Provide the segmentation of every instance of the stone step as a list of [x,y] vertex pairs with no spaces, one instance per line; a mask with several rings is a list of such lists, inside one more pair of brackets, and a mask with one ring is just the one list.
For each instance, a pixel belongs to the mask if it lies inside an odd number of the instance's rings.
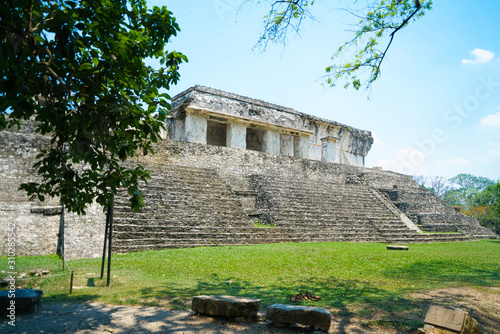
[[151,239],[134,239],[118,240],[113,245],[113,250],[128,249],[154,249],[173,248],[186,247],[207,246],[230,245],[249,245],[269,243],[289,243],[312,242],[341,242],[345,241],[366,242],[386,242],[386,238],[374,237],[364,237],[354,236],[350,237],[340,236],[336,237],[326,238],[319,237],[315,238],[287,237],[283,238],[250,238],[246,239],[232,238],[215,238],[197,239],[193,238],[189,239],[163,239],[159,240]]
[[120,231],[135,231],[139,232],[144,231],[178,231],[209,230],[232,229],[240,231],[246,230],[251,231],[269,230],[270,231],[276,230],[287,231],[313,231],[318,234],[318,227],[322,227],[322,231],[357,231],[361,232],[365,230],[372,230],[370,225],[356,225],[348,226],[341,224],[325,224],[321,226],[299,225],[283,223],[278,223],[272,227],[254,227],[252,223],[228,222],[222,223],[218,221],[210,222],[205,222],[205,224],[199,224],[196,222],[178,222],[177,224],[174,222],[164,222],[160,224],[152,219],[152,224],[137,222],[137,220],[135,225],[128,222],[124,224],[116,223],[112,225]]
[[[317,232],[299,233],[295,232],[291,233],[267,233],[264,231],[260,231],[261,233],[214,233],[187,233],[183,232],[173,233],[165,233],[162,235],[139,234],[127,233],[116,233],[117,244],[128,242],[139,243],[143,242],[151,244],[163,243],[167,241],[171,242],[175,240],[182,242],[189,240],[206,240],[210,243],[211,242],[225,240],[239,240],[240,242],[253,240],[257,243],[265,243],[267,239],[278,239],[289,242],[302,241],[309,241],[313,242],[324,241],[350,240],[363,239],[378,240],[387,238],[387,236],[374,235],[369,233],[363,234],[355,232],[345,233],[321,233],[320,237]],[[406,238],[398,235],[397,238]]]
[[361,214],[350,214],[346,212],[331,212],[327,213],[307,212],[288,211],[278,210],[273,210],[274,216],[279,217],[286,217],[292,219],[305,219],[303,218],[322,220],[334,220],[339,219],[350,218],[353,220],[360,219],[364,220],[377,221],[381,221],[385,220],[388,221],[392,221],[396,220],[394,216],[381,215],[378,217],[373,217],[373,215],[368,216]]
[[[242,233],[304,233],[318,233],[318,226],[300,226],[289,224],[278,224],[273,227],[257,227],[250,225],[230,224],[219,224],[209,222],[203,225],[190,224],[190,225],[180,223],[178,224],[150,225],[152,226],[124,224],[114,224],[115,231],[122,233],[123,232],[151,233],[180,232],[192,233],[193,232],[208,232],[227,231],[233,233],[237,232]],[[365,226],[360,225],[356,226],[326,225],[321,227],[321,233],[380,233],[378,230],[369,225]],[[398,230],[392,233],[415,233],[407,229],[406,231]]]

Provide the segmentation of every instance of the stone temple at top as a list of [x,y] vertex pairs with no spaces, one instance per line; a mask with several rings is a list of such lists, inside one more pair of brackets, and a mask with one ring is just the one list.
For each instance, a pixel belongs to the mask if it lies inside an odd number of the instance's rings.
[[173,109],[170,117],[167,122],[167,136],[171,139],[179,141],[244,149],[314,160],[360,166],[365,166],[365,158],[373,143],[371,132],[357,129],[329,120],[308,115],[289,108],[254,99],[201,86],[195,86],[173,97]]

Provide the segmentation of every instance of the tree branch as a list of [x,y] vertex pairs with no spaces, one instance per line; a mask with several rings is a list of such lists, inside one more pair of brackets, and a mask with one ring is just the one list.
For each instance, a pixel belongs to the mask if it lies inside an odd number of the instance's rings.
[[393,41],[394,37],[394,35],[408,23],[411,19],[421,8],[421,6],[419,0],[415,0],[416,7],[417,7],[415,11],[409,16],[396,28],[392,31],[390,35],[390,39],[385,50],[384,51],[381,56],[377,66],[379,73],[381,64],[383,61],[387,52]]

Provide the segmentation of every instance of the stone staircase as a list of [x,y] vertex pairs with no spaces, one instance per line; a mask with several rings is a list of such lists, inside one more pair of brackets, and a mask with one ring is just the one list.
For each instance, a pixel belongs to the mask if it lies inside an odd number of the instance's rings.
[[[130,209],[125,191],[115,198],[113,250],[118,253],[169,248],[228,245],[247,245],[254,244],[303,241],[302,237],[297,237],[294,227],[280,229],[255,227],[252,218],[255,214],[255,210],[248,211],[241,203],[238,192],[232,191],[224,177],[219,176],[215,170],[172,165],[148,164],[144,166],[152,171],[152,178],[143,189],[144,200],[147,206],[138,213]],[[255,196],[254,192],[247,192],[243,196]]]
[[143,189],[146,207],[139,212],[135,212],[129,208],[126,191],[121,193],[115,199],[113,250],[118,253],[169,248],[224,245],[243,245],[286,242],[332,242],[337,241],[403,243],[456,241],[469,240],[467,236],[461,233],[445,234],[421,234],[409,228],[401,218],[401,214],[378,197],[369,186],[357,184],[343,184],[324,180],[253,175],[249,177],[238,177],[220,174],[214,169],[189,167],[171,164],[148,163],[143,165],[152,171],[152,178]]
[[496,234],[489,228],[482,227],[476,219],[464,215],[448,205],[438,197],[429,191],[418,188],[409,188],[407,189],[379,189],[392,203],[415,223],[422,231],[433,232],[458,232],[468,235],[472,238],[478,239],[483,238],[497,238]]
[[263,218],[266,224],[272,224],[279,228],[292,228],[302,236],[302,241],[343,241],[366,242],[403,243],[458,241],[468,240],[468,237],[459,233],[453,234],[422,234],[410,229],[395,211],[376,196],[368,186],[359,184],[341,184],[330,181],[320,180],[292,180],[273,177],[253,176],[253,185],[262,199],[257,201],[260,210],[264,213]]
[[245,237],[241,233],[251,225],[243,211],[242,206],[223,181],[213,170],[170,165],[150,164],[144,166],[152,171],[152,178],[144,188],[143,193],[146,207],[139,212],[135,212],[129,208],[125,192],[115,200],[114,229],[116,237],[114,248],[117,252],[123,252],[180,247],[189,247],[207,245],[240,244]]

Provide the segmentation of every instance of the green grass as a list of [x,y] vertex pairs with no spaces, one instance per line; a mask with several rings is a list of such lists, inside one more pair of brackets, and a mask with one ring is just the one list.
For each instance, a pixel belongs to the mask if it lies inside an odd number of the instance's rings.
[[[421,312],[412,300],[407,297],[408,292],[441,288],[466,286],[473,287],[500,286],[500,240],[484,240],[471,242],[424,244],[411,245],[409,251],[388,251],[385,244],[367,243],[322,243],[278,244],[232,247],[210,247],[142,252],[112,256],[112,287],[105,287],[105,279],[99,279],[100,269],[100,259],[85,259],[69,261],[69,266],[76,272],[73,295],[68,297],[69,275],[31,281],[30,286],[43,288],[45,300],[94,300],[105,303],[155,305],[184,310],[193,296],[203,294],[223,294],[261,298],[263,308],[274,303],[289,303],[289,296],[305,290],[322,297],[320,301],[303,302],[304,305],[320,306],[338,310],[342,313],[372,311],[392,313],[397,312]],[[50,269],[53,274],[61,273],[61,261],[55,256],[19,257],[16,264],[18,272],[39,268]],[[6,263],[6,258],[0,258],[2,266]],[[96,286],[88,286],[92,280]]]
[[254,227],[257,228],[276,228],[276,226],[275,225],[271,225],[263,224],[256,222],[255,224],[254,222]]

